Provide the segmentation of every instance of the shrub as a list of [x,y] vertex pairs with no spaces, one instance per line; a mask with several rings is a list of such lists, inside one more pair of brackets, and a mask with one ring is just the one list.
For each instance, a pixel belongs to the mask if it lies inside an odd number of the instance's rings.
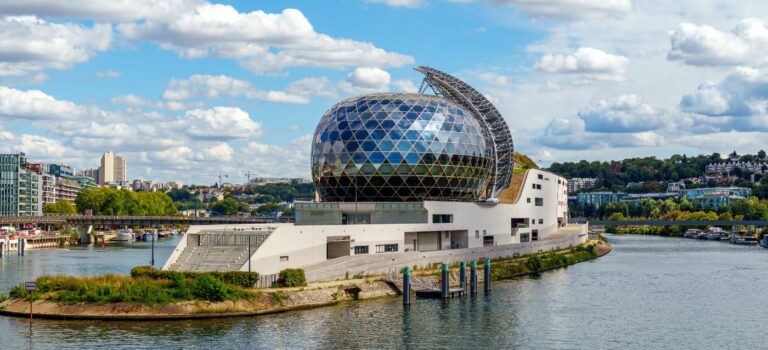
[[9,293],[9,297],[16,299],[23,299],[27,298],[29,294],[24,285],[17,285],[13,287],[12,287]]
[[228,287],[220,280],[210,275],[203,274],[195,278],[192,290],[193,295],[201,299],[212,301],[222,301],[230,298],[230,292]]
[[8,298],[8,296],[6,294],[2,293],[0,293],[0,303],[1,303],[7,300]]
[[538,273],[541,269],[541,264],[542,266],[541,260],[539,257],[534,255],[535,256],[530,256],[527,260],[527,267],[534,273]]
[[278,285],[281,287],[287,287],[306,286],[306,279],[305,274],[303,269],[285,269],[279,272]]
[[194,272],[185,272],[165,271],[154,268],[150,266],[140,266],[132,268],[131,275],[134,278],[144,277],[157,280],[162,279],[173,280],[175,275],[180,275],[186,278],[191,278],[195,279],[202,275],[208,275],[216,278],[223,282],[245,288],[251,288],[259,281],[259,274],[255,272],[236,271],[200,273]]

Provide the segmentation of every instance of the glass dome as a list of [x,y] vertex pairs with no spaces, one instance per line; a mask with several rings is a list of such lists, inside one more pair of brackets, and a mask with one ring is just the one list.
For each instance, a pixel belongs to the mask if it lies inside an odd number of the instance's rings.
[[492,155],[480,125],[470,112],[456,104],[441,97],[417,94],[397,94],[392,93],[359,96],[338,103],[324,114],[315,132],[312,147],[312,173],[315,184],[323,201],[409,201],[432,200],[474,201],[483,197],[492,169]]

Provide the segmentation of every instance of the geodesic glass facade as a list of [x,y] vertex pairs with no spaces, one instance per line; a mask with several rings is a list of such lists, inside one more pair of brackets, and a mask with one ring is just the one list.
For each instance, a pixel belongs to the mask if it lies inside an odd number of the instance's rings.
[[312,149],[312,176],[323,201],[404,201],[441,200],[474,201],[484,196],[491,172],[492,158],[489,145],[477,120],[467,110],[444,98],[418,94],[372,94],[345,100],[330,108],[323,116],[315,132]]

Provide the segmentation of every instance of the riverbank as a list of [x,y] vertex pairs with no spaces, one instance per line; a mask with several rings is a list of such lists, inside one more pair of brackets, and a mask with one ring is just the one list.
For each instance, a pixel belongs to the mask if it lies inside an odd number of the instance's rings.
[[[88,303],[64,304],[43,297],[33,302],[34,317],[58,319],[123,320],[196,319],[253,316],[334,305],[344,301],[353,301],[401,295],[400,291],[394,286],[382,280],[381,276],[370,276],[366,278],[315,283],[302,287],[248,290],[248,296],[237,300],[211,301],[191,300],[151,306],[123,302],[98,304]],[[492,275],[493,280],[499,280],[539,273],[584,261],[592,260],[609,253],[611,249],[610,245],[602,241],[590,241],[584,245],[564,250],[508,259],[498,259],[493,262]],[[8,316],[29,317],[30,305],[28,299],[15,298],[0,303],[0,314]],[[435,276],[437,270],[419,270],[416,275]],[[537,258],[542,263],[537,266],[530,266]],[[482,274],[478,274],[479,279],[482,280]]]

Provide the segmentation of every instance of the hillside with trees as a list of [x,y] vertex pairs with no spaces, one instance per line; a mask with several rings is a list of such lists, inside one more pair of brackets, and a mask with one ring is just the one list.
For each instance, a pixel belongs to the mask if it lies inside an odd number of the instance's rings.
[[[760,198],[768,198],[768,179],[761,174],[755,174],[753,183],[753,174],[737,169],[727,175],[737,178],[724,184],[711,179],[701,182],[693,182],[692,178],[699,178],[705,175],[707,164],[729,163],[729,158],[723,158],[718,152],[710,155],[689,156],[685,155],[674,155],[667,159],[658,159],[654,157],[632,158],[616,161],[588,161],[553,163],[548,170],[569,179],[574,177],[598,179],[598,187],[587,191],[596,191],[601,190],[617,192],[640,193],[665,192],[667,183],[683,181],[686,188],[712,187],[724,185],[729,185],[752,188],[754,194]],[[768,162],[765,151],[760,150],[756,155],[746,155],[738,156],[737,162],[751,162],[764,163]],[[735,152],[730,156],[736,156]]]

